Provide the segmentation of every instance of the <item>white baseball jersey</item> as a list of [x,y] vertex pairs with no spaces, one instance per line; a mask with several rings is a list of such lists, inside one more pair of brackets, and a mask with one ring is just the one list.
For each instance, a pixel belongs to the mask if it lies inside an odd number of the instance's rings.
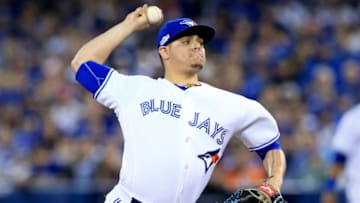
[[102,104],[114,110],[118,120],[121,124],[125,141],[122,166],[118,185],[108,194],[106,202],[127,202],[129,197],[134,197],[142,202],[149,203],[193,203],[197,200],[207,184],[216,165],[232,135],[236,133],[249,150],[258,150],[275,142],[280,136],[276,122],[267,110],[256,101],[216,88],[204,83],[200,86],[192,87],[184,91],[166,79],[154,79],[144,76],[125,76],[112,69],[107,75],[102,84],[94,94],[95,99]]
[[333,140],[333,146],[334,150],[343,154],[347,157],[345,166],[346,184],[346,192],[349,202],[353,203],[358,202],[358,194],[360,190],[360,175],[359,171],[360,165],[360,127],[359,123],[360,111],[360,105],[357,105],[344,114],[339,123]]

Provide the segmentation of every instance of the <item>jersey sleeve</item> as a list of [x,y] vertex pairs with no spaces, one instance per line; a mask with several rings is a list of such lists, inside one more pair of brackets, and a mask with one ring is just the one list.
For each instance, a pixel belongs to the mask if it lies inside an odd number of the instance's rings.
[[259,103],[251,100],[249,105],[247,109],[247,113],[246,118],[243,122],[245,127],[237,135],[247,147],[251,151],[256,151],[264,148],[270,145],[275,142],[279,139],[280,135],[277,124],[275,120],[271,114]]
[[76,74],[76,80],[87,90],[92,93],[95,99],[100,103],[107,107],[113,109],[116,107],[118,99],[121,98],[121,93],[125,89],[126,85],[126,78],[128,77],[119,73],[115,70],[105,65],[101,64],[92,61],[88,61],[80,65],[79,69]]
[[349,155],[351,153],[355,151],[357,143],[358,143],[360,128],[357,122],[358,118],[356,118],[356,114],[354,112],[350,112],[345,114],[344,115],[340,120],[337,126],[332,144],[334,150],[341,153],[345,155]]

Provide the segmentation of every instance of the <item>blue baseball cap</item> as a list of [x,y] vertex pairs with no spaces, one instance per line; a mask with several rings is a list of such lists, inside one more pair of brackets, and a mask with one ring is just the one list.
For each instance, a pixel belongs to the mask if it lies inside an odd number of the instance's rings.
[[208,42],[214,37],[215,33],[215,29],[213,27],[206,25],[198,24],[193,20],[189,18],[179,18],[177,19],[168,21],[163,25],[158,33],[158,47],[163,46],[165,46],[171,42],[181,37],[191,35],[197,35],[203,39],[205,44],[206,43]]

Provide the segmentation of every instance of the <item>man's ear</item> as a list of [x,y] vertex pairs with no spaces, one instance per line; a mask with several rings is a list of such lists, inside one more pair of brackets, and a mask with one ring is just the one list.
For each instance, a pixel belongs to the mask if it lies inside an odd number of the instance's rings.
[[160,46],[158,50],[159,53],[162,59],[165,60],[169,59],[169,51],[168,46]]

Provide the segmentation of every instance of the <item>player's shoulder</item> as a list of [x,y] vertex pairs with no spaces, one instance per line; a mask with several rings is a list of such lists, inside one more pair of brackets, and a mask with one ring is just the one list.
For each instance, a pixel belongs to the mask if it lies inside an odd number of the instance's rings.
[[113,71],[115,72],[114,76],[110,79],[113,84],[113,88],[119,88],[119,86],[121,86],[125,88],[125,90],[129,90],[149,88],[156,88],[159,86],[157,80],[149,76],[145,75],[129,75],[121,73],[117,71]]
[[133,80],[145,81],[150,82],[154,82],[157,81],[153,78],[149,76],[143,75],[128,75],[129,78]]
[[155,79],[149,76],[143,75],[128,75],[121,73],[117,71],[116,70],[117,75],[121,77],[123,77],[130,82],[132,81],[137,83],[141,82],[146,83],[152,83],[156,81]]
[[246,110],[253,113],[258,112],[258,114],[261,114],[267,111],[263,105],[258,101],[254,99],[246,97],[246,96],[233,92],[213,86],[209,84],[203,83],[202,83],[205,89],[205,93],[207,97],[216,98],[218,98],[214,100],[218,102],[220,101],[224,106],[230,107],[228,108],[235,107],[242,107],[240,108],[236,108],[242,111]]
[[256,100],[252,99],[240,94],[223,89],[219,88],[207,83],[202,82],[202,84],[207,90],[205,91],[209,91],[212,95],[213,94],[217,96],[220,96],[224,98],[230,99],[239,100],[251,103],[258,103]]

